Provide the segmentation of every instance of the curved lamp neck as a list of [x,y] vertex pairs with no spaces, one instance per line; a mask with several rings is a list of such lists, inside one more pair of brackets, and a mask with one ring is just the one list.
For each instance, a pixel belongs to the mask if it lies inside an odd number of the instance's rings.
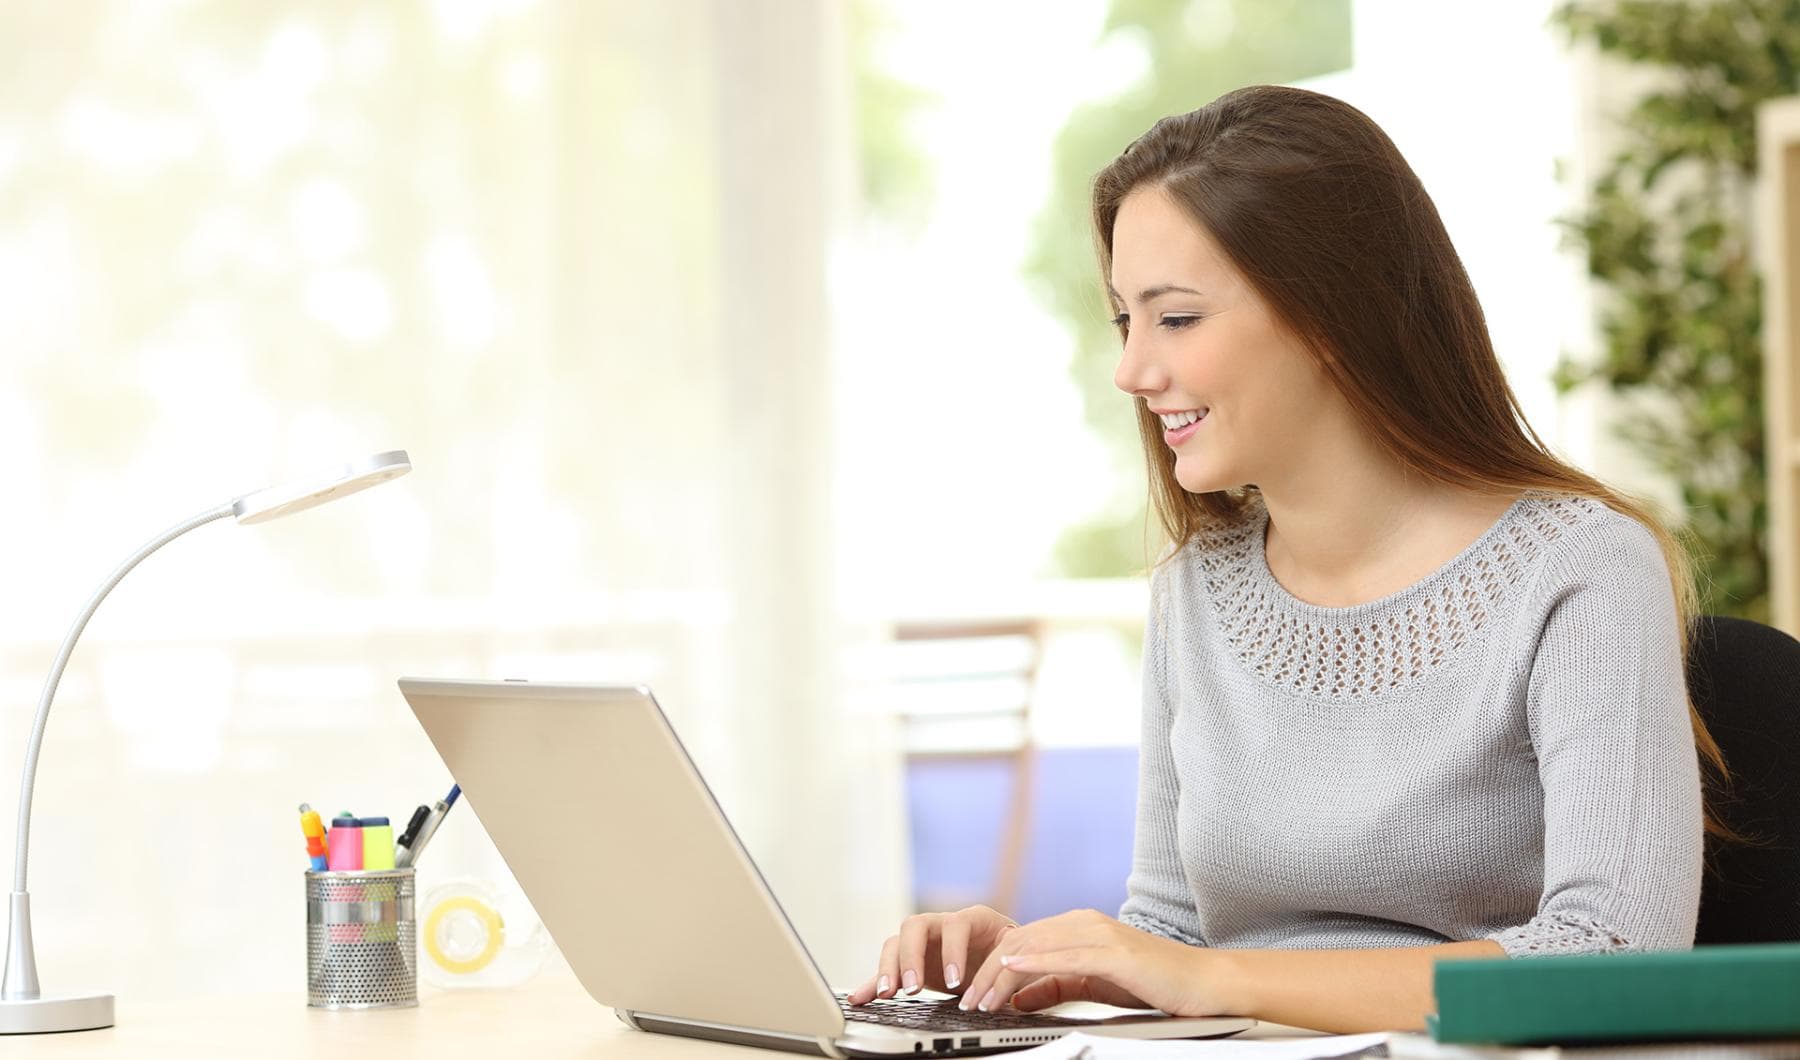
[[233,514],[233,503],[206,510],[171,527],[142,546],[112,572],[86,604],[63,641],[43,688],[26,752],[20,790],[9,935],[4,982],[0,986],[0,998],[35,998],[39,993],[26,896],[30,816],[36,768],[48,714],[55,693],[78,638],[106,595],[141,561],[172,540],[197,527]]

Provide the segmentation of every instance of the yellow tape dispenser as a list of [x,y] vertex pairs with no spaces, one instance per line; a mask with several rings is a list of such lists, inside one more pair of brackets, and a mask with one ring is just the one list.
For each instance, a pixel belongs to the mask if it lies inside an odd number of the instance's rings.
[[512,986],[524,981],[540,970],[553,945],[545,928],[533,918],[523,929],[509,933],[496,889],[481,880],[452,880],[434,887],[424,897],[421,942],[427,958],[420,966],[425,978],[436,985],[452,988]]

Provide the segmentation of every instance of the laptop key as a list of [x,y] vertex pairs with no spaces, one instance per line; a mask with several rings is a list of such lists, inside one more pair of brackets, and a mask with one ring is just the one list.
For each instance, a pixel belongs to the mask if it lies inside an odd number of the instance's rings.
[[879,999],[863,1006],[851,1006],[839,995],[840,1006],[848,1020],[920,1030],[967,1031],[1024,1029],[1051,1026],[1080,1026],[1088,1022],[1049,1015],[1003,1010],[988,1012],[961,1010],[956,999],[903,998]]

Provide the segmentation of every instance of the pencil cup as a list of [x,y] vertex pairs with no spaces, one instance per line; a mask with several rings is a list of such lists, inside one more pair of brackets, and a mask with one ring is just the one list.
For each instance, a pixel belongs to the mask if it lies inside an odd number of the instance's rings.
[[306,872],[308,1006],[324,1008],[351,1009],[411,1007],[417,1005],[417,961],[414,868],[384,870]]

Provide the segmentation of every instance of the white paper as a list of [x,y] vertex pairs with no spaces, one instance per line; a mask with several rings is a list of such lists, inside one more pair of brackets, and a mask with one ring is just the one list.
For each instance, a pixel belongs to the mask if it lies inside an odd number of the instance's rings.
[[1288,1040],[1182,1039],[1143,1040],[1102,1036],[1075,1031],[1049,1043],[1008,1055],[1016,1060],[1071,1060],[1085,1052],[1084,1060],[1319,1060],[1346,1056],[1386,1042],[1391,1036],[1387,1033],[1318,1036]]

